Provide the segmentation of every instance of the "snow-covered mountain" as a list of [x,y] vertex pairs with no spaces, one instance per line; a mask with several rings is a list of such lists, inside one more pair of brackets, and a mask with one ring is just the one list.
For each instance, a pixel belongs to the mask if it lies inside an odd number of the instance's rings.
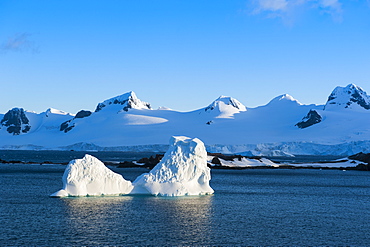
[[207,107],[203,110],[208,114],[212,114],[215,118],[231,118],[237,113],[247,111],[247,108],[241,103],[237,100],[231,97],[225,96],[220,96],[219,98],[214,101]]
[[9,134],[18,135],[22,133],[27,133],[30,129],[29,120],[25,114],[24,109],[22,108],[14,108],[10,110],[3,116],[3,117],[0,123],[3,127],[6,127],[6,130]]
[[121,111],[126,111],[126,112],[130,109],[151,109],[151,107],[149,103],[143,102],[137,98],[136,94],[132,91],[122,95],[106,100],[101,103],[98,104],[96,108],[95,112],[98,112],[104,109],[108,106],[115,106],[114,108],[110,107],[110,109],[118,109]]
[[187,136],[200,138],[206,145],[208,151],[227,153],[241,153],[253,155],[279,155],[308,154],[323,155],[327,154],[338,155],[348,155],[359,152],[370,152],[370,127],[366,124],[370,122],[370,98],[363,89],[353,84],[343,87],[336,87],[330,95],[325,105],[305,105],[287,94],[278,96],[265,105],[253,108],[247,108],[239,101],[231,97],[221,96],[207,106],[194,111],[186,112],[180,112],[163,107],[153,111],[149,104],[138,99],[134,92],[129,92],[102,102],[98,104],[95,111],[82,110],[75,114],[71,114],[51,108],[44,112],[39,114],[19,108],[10,109],[6,114],[0,114],[0,149],[65,149],[82,150],[91,149],[95,150],[148,151],[166,151],[168,140],[171,136]]
[[344,87],[336,87],[329,97],[326,104],[324,109],[328,110],[331,109],[341,108],[352,109],[363,109],[370,110],[370,98],[365,91],[361,88],[353,84],[349,84],[348,86]]

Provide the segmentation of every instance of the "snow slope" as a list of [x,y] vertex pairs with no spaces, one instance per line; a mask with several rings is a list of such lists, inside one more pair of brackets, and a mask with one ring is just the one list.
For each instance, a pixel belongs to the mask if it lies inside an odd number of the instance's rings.
[[[352,83],[347,86],[335,88],[329,96],[326,105],[305,105],[287,94],[278,96],[265,105],[249,109],[233,97],[221,96],[207,106],[198,110],[187,112],[180,112],[163,107],[155,110],[151,109],[150,104],[139,100],[133,91],[104,101],[98,104],[94,112],[82,111],[74,115],[52,109],[40,114],[24,111],[28,119],[30,128],[27,132],[14,135],[8,132],[5,119],[0,125],[0,149],[33,149],[82,150],[87,149],[125,151],[164,151],[168,148],[167,139],[172,136],[193,136],[203,140],[209,152],[240,153],[258,155],[270,155],[321,154],[349,155],[359,151],[368,152],[370,140],[370,103],[369,97],[364,90]],[[0,114],[0,121],[6,117]]]
[[356,160],[354,160],[348,157],[342,159],[325,162],[307,163],[276,163],[266,158],[254,159],[244,158],[246,157],[235,158],[231,160],[225,160],[221,158],[217,157],[215,164],[215,156],[208,156],[208,162],[211,166],[216,167],[242,168],[259,167],[281,167],[285,168],[290,167],[295,167],[318,168],[339,168],[344,169],[358,166],[359,165],[365,165],[367,163]]

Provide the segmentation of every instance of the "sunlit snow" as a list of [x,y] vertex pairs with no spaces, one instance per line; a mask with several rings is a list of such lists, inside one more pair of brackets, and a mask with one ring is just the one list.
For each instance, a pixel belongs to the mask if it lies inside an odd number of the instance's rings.
[[[306,105],[301,103],[288,94],[279,95],[265,105],[253,108],[247,108],[239,101],[231,97],[221,96],[207,106],[190,112],[181,112],[173,110],[152,110],[149,103],[145,103],[137,98],[133,91],[104,101],[97,106],[97,111],[84,118],[76,118],[71,114],[66,114],[61,111],[52,109],[40,114],[24,111],[29,121],[30,130],[21,132],[17,135],[8,131],[9,126],[0,124],[0,149],[26,149],[83,150],[87,147],[104,151],[166,151],[168,137],[176,135],[195,136],[204,142],[208,152],[214,152],[268,156],[312,155],[349,155],[360,152],[368,152],[370,145],[370,129],[367,124],[370,120],[370,99],[364,90],[352,83],[345,87],[338,87],[330,94],[326,105]],[[297,124],[303,121],[308,121],[307,117],[311,111],[320,116],[320,121],[312,121],[301,129]],[[61,130],[61,124],[68,122],[69,131]],[[18,128],[24,126],[17,124],[15,119],[13,125]],[[2,120],[5,116],[0,114]]]
[[63,183],[63,189],[51,195],[53,197],[78,196],[90,196],[113,195],[127,194],[130,193],[133,187],[130,181],[125,180],[122,176],[110,170],[100,161],[96,158],[90,155],[85,155],[84,159],[76,159],[71,161],[66,168],[62,179]]
[[132,183],[126,180],[120,175],[110,170],[100,161],[96,158],[90,155],[86,155],[83,159],[78,159],[71,161],[67,167],[63,176],[63,188],[50,196],[55,197],[78,196],[93,196],[112,195],[135,194],[141,194],[165,196],[174,196],[197,195],[211,194],[214,192],[209,183],[211,177],[210,170],[207,166],[207,154],[203,142],[196,138],[192,139],[187,137],[180,136],[176,137],[172,137],[169,149],[159,164],[158,164],[148,173],[141,175]]
[[207,153],[203,143],[197,138],[192,139],[187,137],[172,137],[170,142],[171,146],[159,164],[156,165],[149,173],[139,176],[133,183],[134,186],[133,193],[144,194],[150,193],[149,194],[167,196],[200,195],[203,194],[212,194],[213,190],[209,184],[210,178],[211,180],[210,170],[207,166]]

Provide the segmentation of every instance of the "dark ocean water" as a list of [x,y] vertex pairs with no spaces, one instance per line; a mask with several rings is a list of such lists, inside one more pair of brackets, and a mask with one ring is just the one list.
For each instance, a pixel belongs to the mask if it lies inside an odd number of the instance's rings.
[[67,163],[74,159],[78,159],[83,158],[85,154],[89,154],[96,157],[102,161],[111,162],[130,161],[137,160],[144,157],[149,157],[156,154],[152,152],[106,152],[98,151],[100,152],[92,151],[49,151],[41,150],[43,151],[20,150],[0,150],[0,160],[11,161],[34,162],[44,162],[63,163]]
[[[67,163],[72,160],[82,158],[86,154],[92,155],[105,162],[117,162],[130,161],[137,160],[144,157],[149,157],[156,154],[152,152],[122,152],[88,151],[47,151],[43,150],[39,151],[25,150],[0,150],[0,159],[7,161],[37,162],[40,162]],[[272,160],[278,162],[289,162],[293,163],[298,162],[316,162],[336,160],[336,159],[343,158],[342,156],[322,156],[302,155],[292,157],[266,157]]]
[[[211,184],[216,194],[209,196],[202,196],[170,198],[146,196],[96,197],[66,198],[64,199],[52,198],[48,196],[62,187],[61,179],[65,166],[59,165],[20,165],[0,164],[0,245],[35,246],[82,246],[116,245],[133,246],[152,245],[156,246],[171,245],[218,245],[222,246],[239,245],[308,245],[312,246],[325,245],[347,245],[370,246],[370,218],[369,214],[370,202],[370,172],[329,170],[213,170]],[[131,181],[146,170],[142,168],[111,168]]]

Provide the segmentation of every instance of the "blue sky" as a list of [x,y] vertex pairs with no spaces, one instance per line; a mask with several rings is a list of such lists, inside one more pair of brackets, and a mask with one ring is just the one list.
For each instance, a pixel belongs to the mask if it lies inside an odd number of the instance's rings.
[[52,0],[46,1],[32,0],[2,0],[0,6],[0,114],[14,107],[21,107],[31,111],[41,112],[50,107],[74,113],[82,109],[94,110],[98,102],[133,90],[141,100],[151,103],[153,108],[163,106],[182,111],[189,111],[206,106],[220,95],[233,96],[249,108],[265,104],[276,96],[287,93],[305,104],[323,104],[334,87],[355,83],[370,92],[370,2],[366,0],[220,0],[147,0],[109,0],[105,1],[83,0]]

